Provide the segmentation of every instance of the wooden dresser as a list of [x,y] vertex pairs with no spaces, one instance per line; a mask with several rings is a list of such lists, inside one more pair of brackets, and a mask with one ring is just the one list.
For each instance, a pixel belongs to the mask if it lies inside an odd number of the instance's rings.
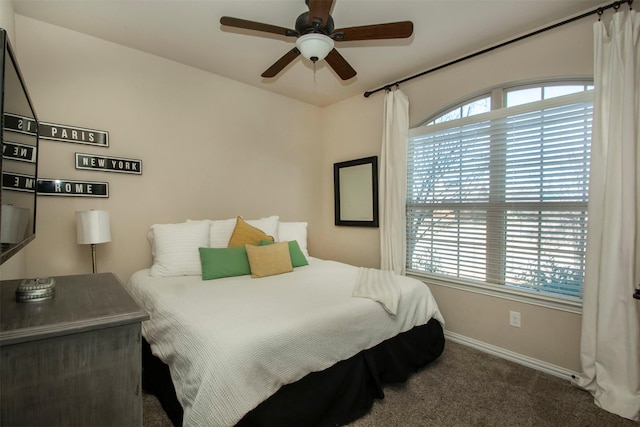
[[133,300],[117,278],[111,273],[96,274],[55,277],[56,293],[53,299],[37,302],[16,302],[15,290],[21,280],[0,282],[0,425],[67,426],[142,426],[141,367],[141,322],[149,317]]

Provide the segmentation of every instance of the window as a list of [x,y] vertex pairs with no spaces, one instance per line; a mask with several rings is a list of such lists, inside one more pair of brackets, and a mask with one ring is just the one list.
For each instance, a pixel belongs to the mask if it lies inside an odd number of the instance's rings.
[[491,109],[491,98],[489,94],[478,99],[467,101],[463,104],[450,109],[445,113],[439,116],[427,123],[429,125],[457,119],[474,115],[490,111]]
[[509,107],[545,99],[548,99],[564,95],[581,92],[593,89],[592,85],[585,83],[583,84],[553,84],[549,85],[523,88],[520,87],[512,89],[505,90],[505,97],[506,99],[505,106]]
[[491,92],[503,94],[503,97],[497,97],[490,94],[481,95],[480,97],[468,99],[451,107],[446,108],[440,112],[418,124],[418,126],[431,125],[487,112],[492,110],[492,104],[494,105],[510,107],[541,100],[591,90],[594,88],[591,82],[584,82],[555,82],[544,85],[531,85],[500,89]]
[[443,120],[411,131],[408,153],[407,220],[407,272],[427,275],[439,280],[493,287],[500,286],[554,298],[580,300],[582,293],[585,254],[592,105],[590,86],[582,85],[579,91],[571,85],[549,85],[506,90],[504,98],[511,107],[448,121]]

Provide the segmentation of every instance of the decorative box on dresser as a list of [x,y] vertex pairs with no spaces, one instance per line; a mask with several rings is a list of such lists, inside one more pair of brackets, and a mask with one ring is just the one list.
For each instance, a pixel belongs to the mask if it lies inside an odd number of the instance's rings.
[[141,322],[149,317],[133,300],[117,278],[111,273],[55,277],[55,295],[52,299],[35,302],[16,302],[15,291],[21,280],[0,281],[0,425],[75,426],[142,426],[141,368]]

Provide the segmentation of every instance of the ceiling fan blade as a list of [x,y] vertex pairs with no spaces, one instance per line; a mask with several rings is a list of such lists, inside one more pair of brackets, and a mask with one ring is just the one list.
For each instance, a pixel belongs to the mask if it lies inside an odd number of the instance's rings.
[[265,78],[270,78],[274,77],[281,71],[299,55],[300,55],[300,51],[295,47],[294,47],[279,59],[270,67],[260,75]]
[[309,12],[309,19],[308,24],[312,26],[314,18],[321,21],[320,28],[324,27],[327,23],[332,5],[334,0],[308,0]]
[[296,36],[299,34],[295,31],[286,28],[258,22],[225,16],[220,18],[220,23],[223,25],[237,28],[253,30],[287,36]]
[[337,41],[348,41],[367,40],[384,39],[407,38],[411,36],[413,32],[413,24],[410,20],[391,23],[370,25],[344,28],[335,30],[331,36]]
[[353,77],[357,74],[356,72],[344,58],[338,52],[334,47],[330,52],[325,59],[326,61],[334,70],[342,80],[347,80]]

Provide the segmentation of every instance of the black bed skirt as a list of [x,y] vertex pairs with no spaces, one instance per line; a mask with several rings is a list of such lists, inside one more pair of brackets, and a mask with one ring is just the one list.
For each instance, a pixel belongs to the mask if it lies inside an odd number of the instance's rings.
[[[366,414],[370,409],[375,398],[384,399],[382,384],[404,382],[414,372],[439,357],[444,349],[444,334],[439,322],[432,318],[427,324],[416,327],[387,340],[346,360],[337,363],[324,371],[311,373],[294,383],[283,386],[272,396],[244,416],[236,426],[240,427],[307,426],[337,426],[346,424]],[[177,399],[167,366],[151,354],[149,343],[143,341],[143,389],[148,393],[155,394],[174,426],[182,426],[183,409]]]

